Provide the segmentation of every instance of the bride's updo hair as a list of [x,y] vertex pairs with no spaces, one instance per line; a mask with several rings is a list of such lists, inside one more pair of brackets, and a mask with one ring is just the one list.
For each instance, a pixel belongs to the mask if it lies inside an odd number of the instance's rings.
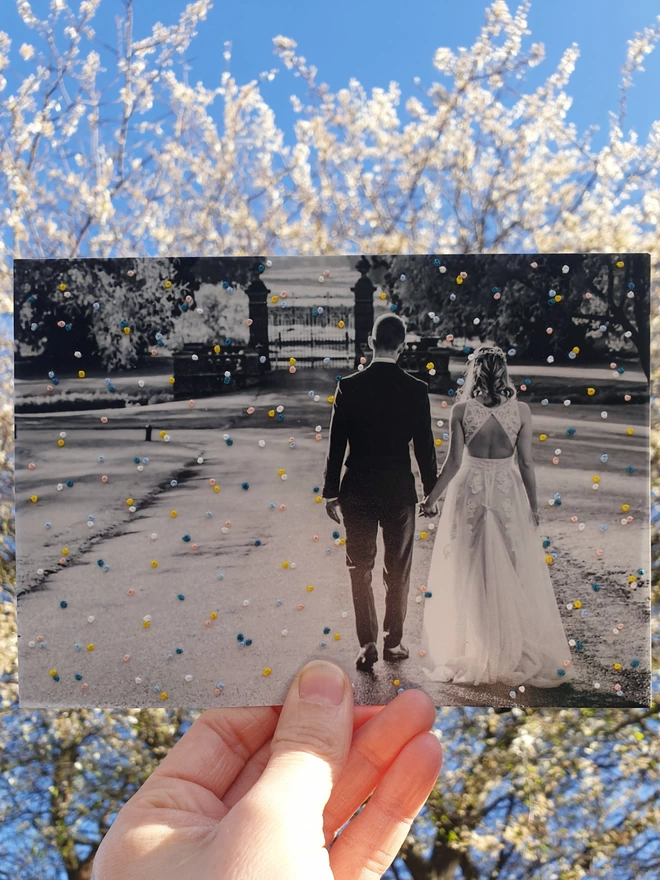
[[493,407],[499,405],[503,398],[516,398],[516,391],[509,378],[505,354],[499,347],[492,345],[482,345],[475,353],[468,367],[465,383],[458,396],[462,399],[472,397],[478,398],[488,407]]

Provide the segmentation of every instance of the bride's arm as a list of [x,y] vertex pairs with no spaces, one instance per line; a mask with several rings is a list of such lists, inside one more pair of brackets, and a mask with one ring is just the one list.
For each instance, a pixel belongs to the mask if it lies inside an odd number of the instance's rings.
[[459,469],[461,464],[465,442],[462,421],[465,404],[457,403],[452,408],[450,424],[450,446],[436,483],[434,487],[425,500],[425,507],[433,508]]
[[538,507],[535,474],[532,451],[532,419],[529,405],[519,404],[521,415],[521,427],[518,437],[517,445],[518,457],[518,465],[529,501],[532,512],[538,525]]

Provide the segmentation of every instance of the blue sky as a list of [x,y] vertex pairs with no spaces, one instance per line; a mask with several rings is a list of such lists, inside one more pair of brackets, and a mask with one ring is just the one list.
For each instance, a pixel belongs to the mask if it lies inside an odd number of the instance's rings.
[[[366,87],[385,86],[393,79],[402,85],[404,97],[413,92],[412,78],[419,75],[425,84],[434,76],[432,57],[437,46],[470,46],[482,22],[486,0],[333,0],[236,0],[230,3],[218,1],[191,49],[193,82],[201,79],[208,86],[216,85],[224,67],[222,52],[224,40],[233,41],[232,69],[239,81],[248,80],[278,64],[272,53],[272,38],[280,33],[297,40],[300,52],[319,68],[319,79],[336,89],[345,85],[350,77],[357,77]],[[529,18],[533,40],[545,43],[548,60],[533,72],[532,84],[548,75],[566,46],[578,42],[582,54],[568,91],[575,99],[569,118],[582,130],[593,123],[606,130],[609,110],[617,108],[619,69],[625,57],[626,41],[660,15],[660,0],[535,0]],[[660,117],[660,50],[647,58],[646,73],[640,74],[629,100],[629,123],[645,139],[651,122]],[[186,0],[136,0],[136,36],[143,36],[157,18],[167,25],[175,21]],[[276,112],[279,124],[287,129],[292,119],[288,97],[300,84],[285,72],[275,82],[262,84],[263,94]],[[14,0],[0,0],[0,24],[19,44],[33,36],[19,23]],[[97,20],[97,31],[110,41],[114,38],[114,17],[123,10],[122,0],[103,0]],[[49,0],[31,0],[36,15],[48,9]],[[595,140],[596,145],[603,143],[603,135]]]

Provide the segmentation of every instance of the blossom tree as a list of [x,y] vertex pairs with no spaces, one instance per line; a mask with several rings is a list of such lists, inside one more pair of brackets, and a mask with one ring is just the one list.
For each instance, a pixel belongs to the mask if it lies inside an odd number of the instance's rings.
[[[607,142],[600,148],[568,121],[569,81],[580,52],[572,45],[539,87],[525,91],[525,73],[544,61],[543,45],[529,42],[526,1],[514,10],[497,0],[486,9],[484,25],[471,48],[439,48],[433,60],[438,76],[405,97],[396,82],[368,92],[354,79],[336,93],[319,80],[317,69],[298,54],[295,41],[279,35],[273,43],[279,62],[295,79],[293,131],[284,134],[260,92],[260,81],[282,74],[267,69],[259,80],[239,84],[230,71],[231,47],[225,46],[227,68],[217,89],[190,83],[185,62],[191,42],[211,7],[210,0],[188,2],[174,26],[155,24],[148,35],[134,30],[134,0],[125,0],[116,45],[110,47],[94,33],[94,16],[102,0],[52,0],[47,16],[39,19],[27,0],[16,0],[26,34],[18,46],[0,32],[0,308],[12,309],[12,259],[265,254],[533,252],[649,252],[658,273],[660,119],[643,138],[627,126],[627,92],[660,35],[660,21],[629,39],[618,107],[611,113]],[[445,770],[390,876],[418,880],[509,878],[653,878],[660,873],[660,768],[658,704],[649,710],[441,710],[437,721],[445,747]],[[2,566],[5,585],[0,632],[0,877],[89,879],[95,851],[118,810],[193,719],[195,712],[18,711],[12,565],[13,543],[10,498],[12,428],[7,386],[0,418],[3,446]],[[17,53],[31,68],[24,78],[13,70]]]

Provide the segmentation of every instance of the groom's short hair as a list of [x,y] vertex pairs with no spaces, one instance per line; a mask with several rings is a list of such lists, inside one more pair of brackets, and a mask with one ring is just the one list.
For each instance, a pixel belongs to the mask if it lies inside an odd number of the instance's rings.
[[382,350],[394,351],[405,341],[406,331],[406,327],[402,319],[398,316],[391,314],[380,316],[375,322],[372,331],[372,338],[374,346]]

